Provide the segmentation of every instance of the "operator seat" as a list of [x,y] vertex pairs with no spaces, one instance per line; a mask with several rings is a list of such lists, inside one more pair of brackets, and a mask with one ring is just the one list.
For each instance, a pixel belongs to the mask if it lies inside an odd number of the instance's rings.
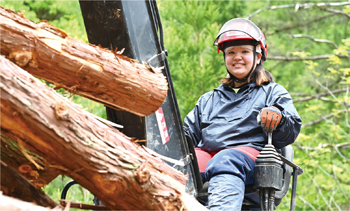
[[[195,181],[197,189],[197,200],[204,205],[206,205],[208,198],[208,188],[209,182],[203,183],[200,171],[199,173],[198,163],[195,152],[192,140],[189,136],[186,136],[188,145],[191,152],[193,156],[193,162],[192,162],[195,174],[196,181]],[[242,210],[253,210],[260,209],[259,195],[259,191],[253,187],[253,184],[245,186],[245,195],[244,200],[242,206]],[[281,203],[282,199],[288,191],[293,169],[292,167],[284,163],[283,164],[283,174],[282,183],[283,185],[280,191],[276,191],[275,196],[275,205],[276,207]],[[291,145],[289,145],[281,149],[282,154],[285,158],[291,162],[293,161],[294,151]]]

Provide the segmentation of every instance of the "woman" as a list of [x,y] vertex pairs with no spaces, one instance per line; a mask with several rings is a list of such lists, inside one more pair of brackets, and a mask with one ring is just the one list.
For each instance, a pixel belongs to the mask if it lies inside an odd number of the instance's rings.
[[267,143],[267,133],[273,131],[273,144],[278,149],[294,142],[299,134],[302,122],[294,106],[290,95],[281,85],[274,83],[272,75],[264,69],[262,63],[266,60],[267,48],[264,35],[254,23],[246,19],[234,18],[223,25],[214,43],[223,54],[228,76],[221,80],[222,84],[217,88],[201,96],[193,110],[185,117],[184,124],[185,134],[191,137],[194,143],[200,170],[204,180],[209,181],[209,202],[208,206],[210,210],[240,210],[243,202],[245,186],[253,183],[255,160],[259,153]]

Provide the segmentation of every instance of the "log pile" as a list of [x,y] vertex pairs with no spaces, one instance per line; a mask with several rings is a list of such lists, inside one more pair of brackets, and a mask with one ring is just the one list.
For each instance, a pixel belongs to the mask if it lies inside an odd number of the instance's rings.
[[[43,201],[47,196],[40,194],[40,190],[35,189],[48,183],[60,173],[68,175],[100,199],[109,210],[207,210],[192,197],[185,193],[186,176],[164,163],[159,157],[133,142],[132,138],[125,136],[109,123],[87,112],[59,94],[31,75],[41,78],[66,89],[114,108],[124,109],[139,115],[147,115],[155,111],[164,101],[166,93],[166,83],[158,70],[142,65],[117,53],[113,53],[99,47],[81,43],[68,37],[62,32],[47,25],[36,25],[23,17],[0,7],[1,53],[5,56],[0,56],[1,126],[2,161],[1,176],[1,191],[5,194],[46,207],[61,210],[55,202],[50,205]],[[32,183],[20,186],[25,189],[25,196],[21,196],[12,188],[18,180],[29,183],[29,179]],[[13,199],[0,195],[0,207],[8,210],[5,200],[13,203]],[[9,180],[9,175],[15,175],[22,179]],[[22,173],[27,179],[14,172],[14,168]],[[29,194],[30,190],[38,193]],[[33,210],[41,210],[34,206]],[[26,69],[30,74],[20,67]]]
[[[36,204],[46,207],[54,208],[56,207],[60,207],[60,205],[47,196],[42,190],[37,188],[14,169],[2,161],[1,161],[1,189],[2,193],[8,196],[16,198],[22,200],[22,201],[33,202]],[[7,209],[0,209],[1,210],[9,210]],[[0,203],[0,207],[1,205],[3,203]]]
[[32,183],[35,187],[40,188],[48,184],[59,175],[62,174],[62,170],[56,167],[56,165],[48,163],[45,159],[33,152],[28,149],[24,148],[21,140],[16,137],[11,137],[6,135],[2,131],[1,138],[1,160],[8,165],[15,169],[23,176]]
[[121,109],[135,114],[141,116],[147,116],[155,112],[163,103],[167,94],[167,82],[160,69],[156,69],[147,65],[142,65],[137,61],[122,55],[122,51],[110,51],[94,45],[84,43],[70,37],[60,29],[56,28],[45,22],[37,24],[30,21],[22,16],[0,7],[0,29],[1,53],[18,65],[35,76],[51,83],[55,85],[56,89],[62,88],[74,94],[77,94],[115,109]]

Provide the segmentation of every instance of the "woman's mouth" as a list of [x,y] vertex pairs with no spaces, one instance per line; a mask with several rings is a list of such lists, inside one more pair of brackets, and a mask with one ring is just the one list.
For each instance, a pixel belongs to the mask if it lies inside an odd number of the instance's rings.
[[232,65],[237,68],[242,67],[245,65],[241,63],[236,63]]

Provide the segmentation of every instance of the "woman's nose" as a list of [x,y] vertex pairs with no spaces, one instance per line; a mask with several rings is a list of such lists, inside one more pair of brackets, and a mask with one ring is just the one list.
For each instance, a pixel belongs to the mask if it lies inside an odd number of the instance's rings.
[[241,54],[240,53],[237,53],[236,55],[235,53],[234,60],[241,60],[242,58]]

